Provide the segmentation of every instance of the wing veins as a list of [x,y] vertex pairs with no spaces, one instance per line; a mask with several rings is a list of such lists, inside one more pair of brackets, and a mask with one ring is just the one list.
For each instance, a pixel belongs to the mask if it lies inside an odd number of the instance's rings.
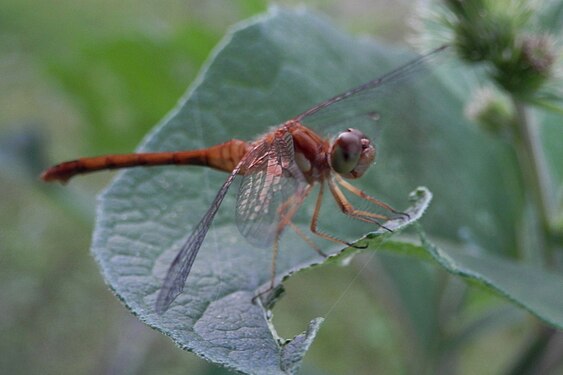
[[382,76],[367,82],[357,87],[328,99],[325,101],[316,105],[295,117],[295,121],[301,121],[309,117],[334,104],[355,96],[359,94],[374,90],[390,82],[396,82],[411,75],[414,72],[421,68],[429,61],[435,58],[442,51],[449,47],[448,45],[444,45],[402,66],[387,73]]
[[259,146],[247,153],[231,173],[221,187],[218,192],[209,208],[186,241],[174,259],[167,272],[165,279],[157,297],[155,308],[158,314],[164,314],[178,295],[182,293],[187,278],[211,224],[221,204],[236,176],[241,170],[245,170],[249,162],[257,152],[260,147]]

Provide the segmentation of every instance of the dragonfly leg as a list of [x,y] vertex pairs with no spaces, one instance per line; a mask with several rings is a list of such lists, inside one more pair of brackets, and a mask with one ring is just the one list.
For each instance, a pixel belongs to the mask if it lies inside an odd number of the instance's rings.
[[[280,205],[277,210],[280,218],[274,240],[272,252],[271,279],[269,287],[255,295],[252,300],[254,302],[258,298],[274,289],[275,288],[276,268],[277,255],[279,251],[279,240],[285,226],[288,225],[295,230],[298,235],[310,246],[323,257],[327,257],[316,244],[307,237],[291,220],[301,205],[295,203],[296,196],[292,196]],[[300,200],[304,199],[311,191],[312,185],[308,184],[305,188],[299,195]]]
[[[291,197],[281,205],[278,210],[279,214],[281,218],[278,228],[278,233],[281,233],[282,229],[287,225],[289,225],[306,243],[320,255],[326,258],[328,255],[323,252],[301,229],[294,224],[291,220],[300,205],[292,204]],[[301,195],[300,200],[305,198],[310,192],[313,186],[314,185],[308,185],[303,192],[302,197]]]
[[271,271],[271,276],[270,285],[268,289],[265,291],[269,291],[273,289],[275,285],[276,271],[276,267],[277,257],[279,249],[279,237],[277,237],[275,241],[274,241],[272,254]]
[[322,199],[324,194],[324,183],[321,181],[320,186],[319,193],[318,193],[314,211],[311,221],[310,226],[310,231],[314,234],[318,236],[327,240],[348,246],[355,246],[348,242],[323,232],[318,229],[318,220],[322,203]]
[[385,209],[395,214],[403,216],[410,220],[410,216],[406,213],[397,210],[385,203],[367,194],[362,190],[354,186],[347,181],[339,175],[335,174],[336,181],[343,187],[349,191],[357,196]]
[[341,210],[345,214],[356,219],[370,223],[374,223],[380,227],[392,233],[392,230],[386,227],[377,220],[390,220],[387,216],[370,212],[369,211],[359,210],[353,207],[340,189],[332,179],[328,179],[329,188]]
[[320,255],[326,258],[328,255],[323,252],[316,243],[315,243],[298,227],[292,222],[291,221],[288,224],[307,244]]
[[265,289],[256,294],[252,299],[252,303],[255,303],[256,300],[274,289],[275,285],[276,271],[276,264],[277,256],[279,248],[279,237],[274,241],[272,250],[271,273],[271,277],[269,286]]

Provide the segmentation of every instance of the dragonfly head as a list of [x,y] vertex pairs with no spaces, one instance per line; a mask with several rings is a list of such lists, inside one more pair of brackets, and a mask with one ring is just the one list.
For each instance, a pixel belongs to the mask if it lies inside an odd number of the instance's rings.
[[332,169],[337,173],[346,178],[354,179],[362,176],[375,159],[375,147],[367,137],[360,131],[356,129],[349,128],[345,131],[340,133],[331,145],[330,156],[330,164]]

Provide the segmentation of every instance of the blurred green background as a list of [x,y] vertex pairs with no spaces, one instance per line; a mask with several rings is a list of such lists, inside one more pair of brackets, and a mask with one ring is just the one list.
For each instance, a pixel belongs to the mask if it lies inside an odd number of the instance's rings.
[[[49,164],[82,156],[130,151],[173,106],[194,79],[200,67],[230,25],[267,9],[266,0],[167,1],[127,0],[121,1],[91,0],[44,2],[0,0],[0,217],[0,374],[223,374],[223,370],[175,347],[169,339],[143,325],[122,306],[107,288],[88,249],[95,215],[95,196],[111,178],[111,172],[75,179],[67,187],[47,186],[36,179],[41,169]],[[329,266],[297,275],[288,282],[288,295],[275,310],[281,336],[290,337],[306,328],[302,325],[318,315],[328,318],[304,362],[304,374],[343,374],[404,373],[413,367],[404,359],[416,357],[402,327],[401,317],[396,315],[382,285],[374,291],[361,282],[363,275],[358,268]],[[407,21],[414,8],[408,1],[329,0],[304,2],[310,7],[323,12],[349,33],[369,35],[400,44],[409,33]],[[505,344],[525,333],[513,326],[486,336],[463,354],[467,373],[472,373],[489,357],[488,371],[506,358]],[[476,312],[493,298],[473,291]],[[297,5],[297,1],[277,1],[277,5]]]

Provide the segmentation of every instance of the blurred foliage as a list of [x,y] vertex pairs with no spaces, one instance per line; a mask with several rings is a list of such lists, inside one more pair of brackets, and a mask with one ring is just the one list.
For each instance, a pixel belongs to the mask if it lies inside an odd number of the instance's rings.
[[84,135],[93,151],[104,152],[121,149],[132,149],[149,129],[166,113],[185,90],[186,82],[190,82],[209,53],[211,47],[217,43],[219,36],[202,26],[188,25],[170,35],[156,37],[142,34],[88,46],[79,52],[78,56],[62,61],[56,60],[49,65],[49,72],[59,83],[72,101],[74,106],[80,109],[87,127]]
[[[106,287],[87,250],[94,217],[95,194],[109,179],[108,173],[84,178],[63,189],[38,183],[35,173],[52,162],[90,154],[131,151],[154,124],[173,107],[227,27],[267,8],[266,0],[248,0],[205,2],[187,1],[149,2],[140,0],[39,2],[0,0],[0,140],[0,263],[0,373],[29,374],[119,373],[218,374],[226,372],[174,347],[167,338],[150,330],[127,312]],[[306,358],[303,374],[376,373],[420,373],[419,360],[428,360],[428,353],[441,353],[442,357],[429,359],[440,364],[442,374],[459,367],[462,373],[498,373],[534,340],[534,325],[526,315],[480,289],[469,288],[417,260],[388,255],[377,258],[364,257],[348,268],[330,266],[296,275],[287,284],[287,295],[276,308],[276,321],[282,336],[288,337],[303,330],[302,322],[321,315],[328,319]],[[343,1],[310,1],[348,30],[382,34],[393,40],[401,40],[405,34],[404,16],[412,11],[410,5],[362,0]],[[538,113],[539,119],[550,119],[542,136],[551,153],[547,157],[557,181],[563,181],[561,149],[557,136],[560,119],[551,113]],[[542,23],[559,30],[562,23],[560,3],[551,1]],[[463,328],[467,339],[459,353],[447,333]],[[294,5],[298,1],[277,2]]]

